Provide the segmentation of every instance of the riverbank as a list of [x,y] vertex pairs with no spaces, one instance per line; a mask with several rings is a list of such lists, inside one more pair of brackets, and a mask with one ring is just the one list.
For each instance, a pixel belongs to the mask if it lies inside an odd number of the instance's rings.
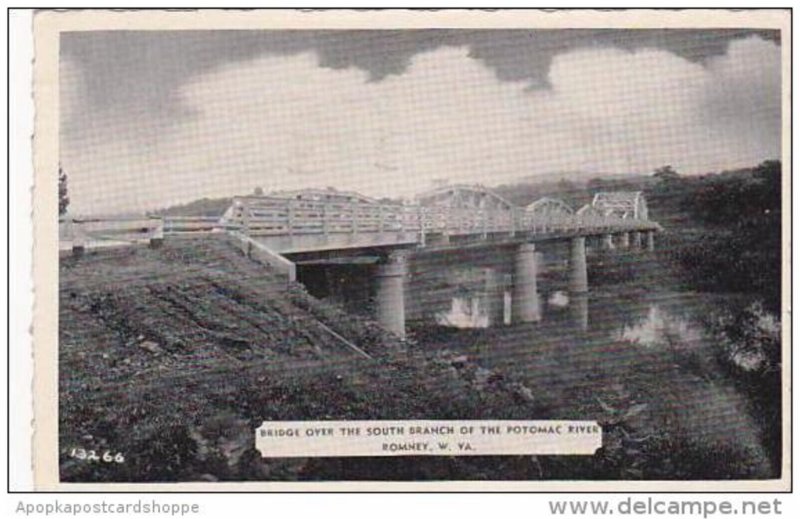
[[[590,266],[593,282],[604,287],[603,291],[636,294],[652,291],[677,292],[704,299],[706,308],[695,317],[710,338],[710,348],[704,355],[705,373],[726,379],[747,397],[749,413],[758,424],[773,466],[781,466],[782,444],[782,404],[781,289],[779,279],[780,225],[776,227],[763,226],[758,240],[746,243],[751,232],[739,235],[731,229],[719,229],[685,226],[660,234],[658,254],[634,257],[632,262],[618,253],[608,253]],[[690,362],[690,368],[697,369],[698,362]]]
[[[770,369],[780,349],[780,325],[752,294],[696,292],[672,278],[657,254],[620,250],[590,254],[590,293],[586,296],[573,296],[565,293],[567,272],[553,270],[540,275],[541,321],[522,325],[463,328],[423,325],[414,329],[419,342],[434,350],[449,349],[469,356],[474,362],[517,378],[539,397],[548,418],[589,417],[607,414],[628,418],[623,435],[633,434],[648,440],[631,449],[631,456],[618,458],[631,465],[622,470],[629,477],[669,479],[776,478],[780,469],[780,373]],[[769,352],[754,363],[739,357],[746,348]],[[626,477],[611,474],[605,464],[605,477]]]

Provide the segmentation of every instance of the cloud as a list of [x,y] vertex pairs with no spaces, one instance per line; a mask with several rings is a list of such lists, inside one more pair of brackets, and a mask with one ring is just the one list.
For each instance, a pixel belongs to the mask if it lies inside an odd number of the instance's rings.
[[[481,182],[491,186],[526,176],[578,170],[590,173],[647,172],[668,162],[685,174],[753,164],[778,156],[780,139],[779,47],[755,37],[732,42],[726,55],[715,58],[704,66],[658,49],[620,50],[612,48],[565,51],[555,57],[549,72],[550,89],[531,90],[528,81],[499,81],[494,70],[470,56],[468,47],[443,47],[413,55],[405,73],[374,82],[367,71],[355,67],[335,69],[321,67],[317,52],[261,57],[214,68],[182,85],[177,100],[194,115],[176,120],[147,113],[105,111],[83,119],[63,140],[65,170],[76,183],[71,195],[76,210],[87,212],[152,209],[180,201],[250,192],[258,185],[266,190],[329,185],[377,196],[413,194],[429,187],[433,178],[448,178],[453,182]],[[74,110],[64,125],[75,127]]]
[[712,60],[709,65],[709,71],[714,80],[704,92],[702,114],[714,132],[728,135],[734,147],[744,156],[751,156],[761,150],[768,150],[773,157],[780,157],[781,127],[781,67],[780,48],[757,37],[731,42],[727,55]]

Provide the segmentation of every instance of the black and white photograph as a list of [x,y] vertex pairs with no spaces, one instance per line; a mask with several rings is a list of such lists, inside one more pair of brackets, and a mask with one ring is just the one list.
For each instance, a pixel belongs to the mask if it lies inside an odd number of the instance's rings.
[[271,23],[287,12],[37,12],[37,52],[53,56],[36,64],[37,151],[34,219],[53,246],[35,253],[37,275],[52,274],[52,289],[37,290],[36,355],[52,355],[52,399],[35,394],[38,417],[53,430],[39,438],[37,458],[49,484],[200,484],[205,489],[233,490],[241,483],[380,483],[389,491],[395,483],[488,483],[563,484],[564,489],[605,482],[622,491],[635,481],[692,490],[701,482],[784,490],[790,482],[789,303],[789,11],[645,12],[616,12],[592,25],[592,12],[566,10],[558,23],[537,10],[496,21],[503,12],[448,12],[348,12],[349,25],[332,23],[338,12],[296,13],[298,24]]

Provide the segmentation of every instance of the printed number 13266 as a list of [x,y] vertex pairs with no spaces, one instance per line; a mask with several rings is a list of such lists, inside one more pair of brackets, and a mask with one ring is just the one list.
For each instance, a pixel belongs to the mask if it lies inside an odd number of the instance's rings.
[[81,448],[71,448],[69,456],[80,460],[93,461],[100,461],[108,463],[122,463],[126,460],[121,452],[115,454],[110,451],[105,451],[100,455],[94,450],[89,450]]

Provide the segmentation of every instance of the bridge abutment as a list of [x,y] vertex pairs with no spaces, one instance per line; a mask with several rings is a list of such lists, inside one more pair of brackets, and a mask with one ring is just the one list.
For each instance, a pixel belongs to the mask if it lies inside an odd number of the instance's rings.
[[655,231],[652,231],[652,230],[647,232],[647,250],[651,252],[655,250]]
[[538,296],[537,281],[537,259],[534,244],[526,243],[519,246],[515,254],[512,305],[512,322],[535,322],[541,320],[541,314]]
[[388,255],[384,263],[378,265],[376,275],[377,320],[381,326],[400,337],[405,339],[405,308],[404,285],[407,268],[407,258],[405,253],[395,252]]
[[571,239],[571,249],[570,266],[571,268],[569,290],[573,293],[583,293],[588,292],[588,281],[586,255],[586,237],[575,237]]

